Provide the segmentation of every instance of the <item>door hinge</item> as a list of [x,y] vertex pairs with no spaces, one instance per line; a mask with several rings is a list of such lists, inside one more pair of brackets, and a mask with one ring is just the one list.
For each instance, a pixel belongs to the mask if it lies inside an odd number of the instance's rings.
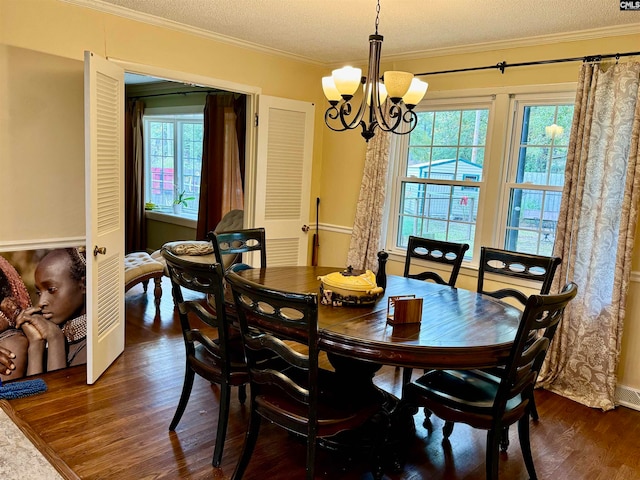
[[255,114],[255,119],[254,126],[257,127],[259,123],[259,119],[258,114]]

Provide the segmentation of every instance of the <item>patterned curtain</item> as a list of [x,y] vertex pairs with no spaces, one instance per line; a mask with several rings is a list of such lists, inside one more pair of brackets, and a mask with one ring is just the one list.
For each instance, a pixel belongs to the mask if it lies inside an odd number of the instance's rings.
[[373,138],[369,140],[367,147],[364,170],[347,260],[347,264],[358,270],[368,269],[377,272],[378,264],[377,254],[381,246],[381,236],[389,157],[390,133],[378,130]]
[[144,206],[144,193],[145,189],[144,174],[144,158],[143,123],[144,103],[140,100],[131,100],[127,102],[125,117],[125,200],[125,252],[145,251],[147,246],[145,213]]
[[578,296],[567,308],[540,376],[540,384],[549,390],[589,406],[608,410],[613,408],[626,299],[631,270],[631,261],[640,195],[640,156],[638,145],[640,134],[640,62],[612,65],[605,71],[600,65],[584,64],[581,68],[565,174],[565,180],[554,253],[564,259],[556,276],[555,292],[567,281],[574,280],[579,286]]

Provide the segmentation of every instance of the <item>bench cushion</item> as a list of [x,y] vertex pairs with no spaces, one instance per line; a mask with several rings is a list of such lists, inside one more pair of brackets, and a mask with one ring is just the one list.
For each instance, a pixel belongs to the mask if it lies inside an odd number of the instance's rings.
[[157,273],[161,276],[164,270],[163,264],[155,260],[146,252],[134,252],[126,255],[124,261],[125,267],[125,284],[129,289],[133,284],[137,283],[136,279],[148,278],[149,274]]

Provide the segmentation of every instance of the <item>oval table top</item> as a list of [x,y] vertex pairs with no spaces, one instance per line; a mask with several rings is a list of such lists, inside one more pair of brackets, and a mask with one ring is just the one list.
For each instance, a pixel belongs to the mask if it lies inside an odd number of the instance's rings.
[[[386,291],[374,305],[358,306],[332,306],[319,303],[318,314],[319,335],[321,348],[328,352],[381,364],[420,368],[455,368],[459,369],[484,368],[504,364],[507,358],[518,328],[521,311],[494,298],[471,291],[388,274]],[[244,278],[277,289],[301,293],[313,292],[319,295],[320,281],[317,277],[344,269],[335,267],[295,267],[269,267],[262,269],[250,269],[239,272]],[[420,323],[393,325],[387,323],[388,296],[411,294],[423,299],[422,319]]]

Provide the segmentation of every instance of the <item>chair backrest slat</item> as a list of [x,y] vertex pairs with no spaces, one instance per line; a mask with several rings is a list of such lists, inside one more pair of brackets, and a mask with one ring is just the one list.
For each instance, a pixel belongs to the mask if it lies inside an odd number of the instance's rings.
[[223,263],[223,256],[228,255],[239,255],[256,251],[260,251],[260,267],[264,269],[267,265],[266,250],[266,236],[264,228],[255,228],[251,229],[245,229],[218,233],[214,232],[208,232],[207,239],[211,241],[217,263]]
[[[414,236],[410,236],[408,240],[407,253],[405,263],[404,276],[410,278],[414,278],[422,280],[430,280],[443,285],[455,286],[464,256],[465,252],[469,249],[469,245],[463,242],[463,244],[430,239]],[[449,279],[445,280],[442,276],[435,272],[431,271],[425,271],[418,273],[410,273],[412,259],[418,259],[451,267]]]
[[529,297],[519,290],[509,287],[496,290],[486,290],[485,285],[485,275],[489,273],[511,278],[516,278],[534,281],[540,283],[540,294],[549,294],[556,270],[561,262],[561,258],[554,256],[545,256],[522,253],[486,247],[481,247],[481,253],[478,274],[477,292],[501,299],[511,297],[517,299],[524,307]]
[[[292,398],[309,405],[309,419],[315,419],[317,403],[318,363],[317,293],[301,294],[271,289],[245,279],[233,272],[228,272],[226,279],[232,291],[244,344],[250,377],[252,398],[259,394],[262,385],[277,385]],[[265,358],[271,358],[269,362],[260,361]]]

